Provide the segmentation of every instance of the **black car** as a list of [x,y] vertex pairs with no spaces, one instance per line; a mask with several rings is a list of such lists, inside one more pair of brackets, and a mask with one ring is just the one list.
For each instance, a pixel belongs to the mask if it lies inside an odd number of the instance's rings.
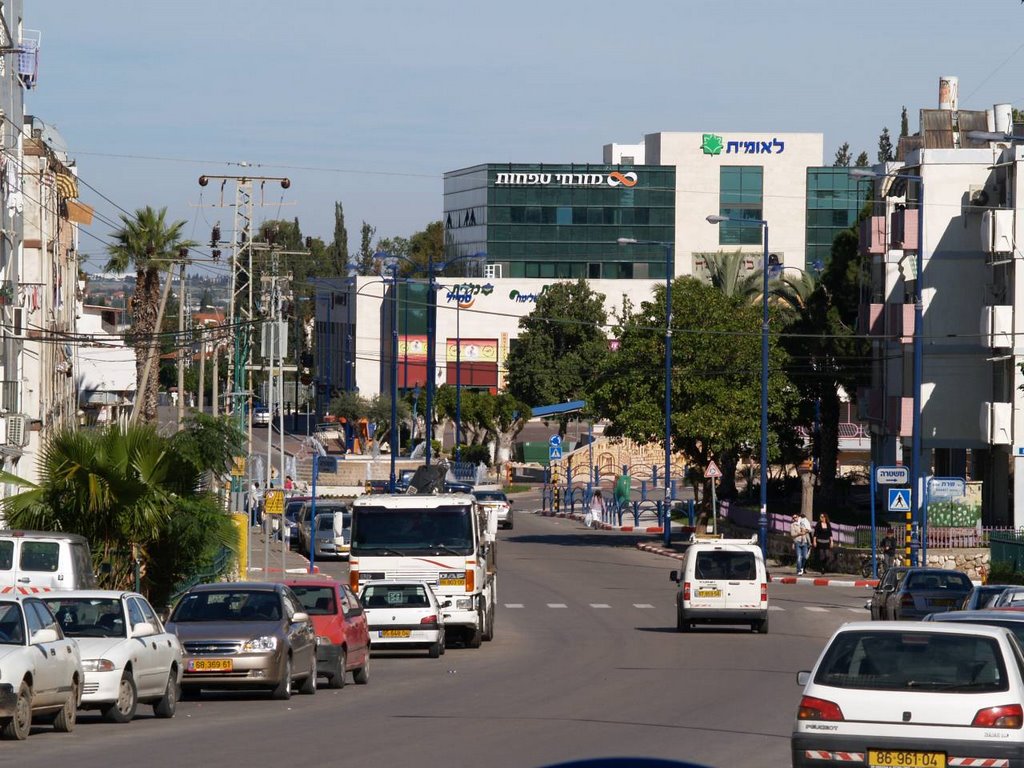
[[966,596],[961,606],[961,610],[974,611],[991,607],[992,602],[1008,589],[1007,585],[980,585],[974,587],[972,591]]

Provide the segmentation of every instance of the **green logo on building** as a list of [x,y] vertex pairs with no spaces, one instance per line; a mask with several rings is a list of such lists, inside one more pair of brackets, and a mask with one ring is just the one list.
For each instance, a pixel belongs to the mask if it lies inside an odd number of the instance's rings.
[[715,134],[703,134],[701,148],[704,154],[713,156],[721,154],[724,144],[722,137]]

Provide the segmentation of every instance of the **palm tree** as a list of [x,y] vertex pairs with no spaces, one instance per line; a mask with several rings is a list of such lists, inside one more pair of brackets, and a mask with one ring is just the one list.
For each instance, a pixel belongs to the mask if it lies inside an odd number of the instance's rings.
[[749,255],[738,250],[730,253],[721,252],[714,254],[709,254],[705,257],[710,276],[711,284],[727,296],[733,296],[754,301],[760,301],[762,280],[760,271],[745,273],[744,264]]
[[818,286],[819,282],[816,276],[811,272],[795,268],[780,268],[779,274],[772,276],[770,267],[769,277],[771,277],[769,288],[770,299],[783,312],[785,322],[792,322],[807,309],[811,297]]
[[[170,439],[160,436],[152,425],[131,425],[123,430],[115,425],[102,430],[61,429],[44,446],[40,460],[38,485],[1,472],[0,480],[20,485],[26,489],[2,502],[7,523],[15,528],[76,533],[88,538],[97,564],[108,564],[110,568],[101,570],[101,583],[108,588],[132,588],[138,562],[140,579],[158,603],[168,596],[174,583],[195,571],[219,547],[235,548],[232,518],[223,514],[214,495],[202,491],[201,478],[208,460],[186,449],[180,434],[213,444],[209,430],[194,425]],[[224,456],[213,460],[223,470]]]
[[[114,243],[108,247],[109,260],[104,268],[109,271],[123,272],[130,268],[136,269],[135,290],[130,302],[132,322],[132,336],[136,352],[137,382],[136,398],[140,398],[140,414],[144,421],[151,422],[156,419],[158,386],[158,358],[159,346],[157,338],[161,317],[160,272],[182,258],[195,243],[181,238],[186,221],[166,222],[166,207],[157,211],[147,206],[137,210],[133,216],[121,214],[122,228],[113,233]],[[146,376],[147,360],[150,371]]]

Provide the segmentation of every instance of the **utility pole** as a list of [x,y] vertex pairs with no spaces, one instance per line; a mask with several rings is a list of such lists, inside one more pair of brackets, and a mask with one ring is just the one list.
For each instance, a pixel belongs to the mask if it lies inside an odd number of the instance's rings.
[[185,286],[186,260],[182,260],[179,269],[179,302],[177,346],[177,383],[178,391],[177,428],[179,432],[184,428],[185,414],[185,393],[184,389],[185,373],[185,356],[186,352],[185,335],[185,305],[186,301]]
[[221,345],[221,341],[219,337],[215,336],[213,350],[213,372],[212,395],[212,417],[219,417],[219,364]]
[[197,401],[198,411],[200,414],[204,413],[205,377],[206,349],[205,326],[200,331],[200,335],[199,354],[200,352],[199,364]]

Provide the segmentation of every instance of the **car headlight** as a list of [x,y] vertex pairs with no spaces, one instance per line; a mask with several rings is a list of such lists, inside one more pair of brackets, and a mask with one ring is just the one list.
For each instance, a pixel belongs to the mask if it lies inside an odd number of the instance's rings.
[[115,665],[111,660],[101,658],[99,659],[86,659],[82,661],[82,667],[85,672],[109,672],[115,670]]
[[252,639],[243,644],[242,652],[257,652],[272,651],[276,650],[278,641],[276,637],[272,636],[264,636]]
[[472,597],[468,599],[460,599],[456,600],[455,605],[457,609],[462,610],[471,610],[473,607],[473,602]]

